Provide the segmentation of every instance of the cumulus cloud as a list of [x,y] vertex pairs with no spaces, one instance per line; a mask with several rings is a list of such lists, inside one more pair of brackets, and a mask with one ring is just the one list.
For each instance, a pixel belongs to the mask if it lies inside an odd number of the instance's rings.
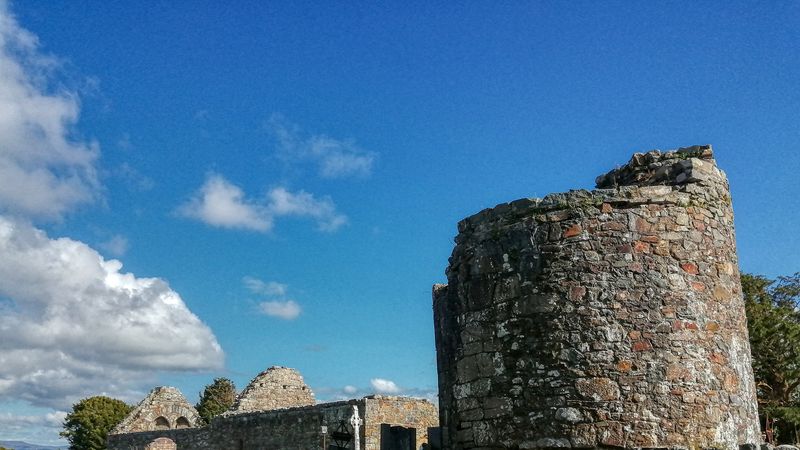
[[292,300],[287,300],[283,301],[277,300],[272,301],[266,301],[259,304],[260,311],[269,316],[279,318],[285,320],[292,320],[297,318],[301,312],[301,306]]
[[328,197],[319,198],[310,193],[303,191],[292,192],[283,187],[272,188],[263,199],[254,199],[246,197],[242,189],[217,174],[210,174],[203,185],[188,202],[180,206],[177,211],[182,216],[198,220],[215,227],[235,229],[247,229],[255,231],[266,232],[271,230],[275,219],[281,217],[289,217],[310,218],[316,222],[318,231],[334,232],[347,223],[347,217],[338,212],[332,199]]
[[269,201],[269,208],[275,216],[287,216],[308,217],[315,220],[319,231],[332,232],[337,230],[347,223],[347,218],[345,215],[338,213],[332,200],[328,197],[316,198],[311,194],[304,191],[293,193],[281,187],[271,189],[268,195]]
[[279,115],[275,115],[268,121],[268,127],[274,136],[278,144],[278,155],[285,161],[291,163],[298,163],[309,162],[315,164],[320,177],[329,178],[365,177],[370,175],[377,156],[375,152],[363,150],[352,140],[341,140],[322,135],[314,135],[306,136],[297,125],[289,123]]
[[[41,442],[43,435],[57,436],[59,431],[63,430],[63,421],[65,420],[67,413],[63,411],[54,411],[39,415],[25,414],[15,414],[7,412],[0,412],[0,429],[4,432],[6,440],[17,440]],[[57,443],[54,438],[50,443]]]
[[269,316],[285,320],[294,320],[301,314],[302,308],[296,301],[285,298],[288,290],[288,285],[272,281],[266,282],[254,277],[247,276],[242,279],[244,285],[250,292],[267,297],[267,300],[259,303],[258,308],[260,312]]
[[256,202],[246,199],[242,190],[226,180],[221,175],[211,174],[199,191],[190,201],[179,208],[178,212],[187,217],[197,219],[211,226],[236,229],[248,229],[258,231],[269,231],[272,227],[272,219],[268,211],[261,205]]
[[438,406],[438,390],[429,388],[406,388],[398,386],[391,380],[380,378],[371,379],[370,386],[366,387],[358,387],[354,385],[346,385],[340,388],[324,387],[314,387],[314,391],[318,400],[322,402],[347,400],[375,394],[392,395],[397,395],[425,399]]
[[[98,180],[99,145],[75,134],[80,111],[78,94],[55,83],[59,61],[40,52],[37,37],[19,26],[5,1],[0,0],[0,337],[0,405],[26,404],[63,411],[85,396],[102,394],[130,401],[141,399],[141,389],[153,382],[156,372],[210,370],[222,368],[224,355],[211,330],[190,312],[178,294],[159,278],[139,278],[123,271],[120,261],[105,258],[84,243],[68,238],[51,238],[31,224],[30,220],[58,220],[77,207],[96,200],[103,190]],[[42,436],[34,433],[60,426],[62,411],[42,415],[0,414],[0,430],[20,436]],[[153,182],[125,164],[110,173],[147,190]],[[99,246],[117,257],[127,250],[127,238],[115,236]]]
[[73,129],[78,120],[80,108],[77,94],[51,85],[52,73],[59,66],[56,60],[39,52],[38,38],[18,25],[5,2],[0,2],[0,105],[0,181],[0,211],[35,218],[57,219],[76,206],[90,202],[97,197],[100,189],[95,166],[99,153],[98,144],[77,138]]
[[218,369],[223,365],[223,352],[210,329],[190,312],[179,295],[163,280],[156,278],[138,278],[132,274],[121,272],[122,264],[116,260],[107,260],[84,243],[67,238],[54,239],[27,223],[0,217],[0,336],[0,400],[21,399],[38,406],[65,408],[81,397],[101,391],[117,396],[129,397],[131,386],[139,386],[145,374],[160,370],[171,371]]
[[378,394],[398,394],[401,390],[396,384],[396,383],[390,380],[379,378],[374,378],[369,381],[371,386]]
[[247,289],[256,294],[261,294],[271,296],[283,296],[286,294],[288,286],[284,284],[273,281],[266,282],[254,277],[246,276],[242,278],[244,284]]

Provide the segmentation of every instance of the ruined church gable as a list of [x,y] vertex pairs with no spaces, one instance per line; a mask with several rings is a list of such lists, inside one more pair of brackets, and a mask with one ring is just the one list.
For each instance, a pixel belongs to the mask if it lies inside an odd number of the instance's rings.
[[300,373],[294,369],[278,366],[273,366],[255,377],[239,396],[228,414],[279,409],[312,405],[316,403],[313,392],[305,383]]
[[173,429],[192,428],[202,425],[202,420],[195,408],[191,405],[177,388],[171,387],[156,387],[142,400],[120,424],[112,430],[112,434],[126,433],[144,431],[168,430]]

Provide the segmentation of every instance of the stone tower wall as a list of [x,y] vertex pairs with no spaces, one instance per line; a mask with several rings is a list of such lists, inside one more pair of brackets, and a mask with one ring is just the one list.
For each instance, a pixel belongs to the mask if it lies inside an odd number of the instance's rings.
[[671,152],[638,154],[625,166],[598,178],[596,191],[572,191],[536,199],[523,199],[490,208],[460,222],[456,244],[447,270],[448,284],[434,286],[434,310],[439,378],[440,414],[445,449],[650,447],[716,448],[733,449],[760,441],[749,345],[737,263],[730,194],[724,174],[716,166],[710,146],[698,146]]

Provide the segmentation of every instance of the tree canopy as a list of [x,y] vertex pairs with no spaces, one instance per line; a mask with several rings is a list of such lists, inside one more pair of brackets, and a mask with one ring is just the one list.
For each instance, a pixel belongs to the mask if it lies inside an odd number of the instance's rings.
[[67,414],[64,424],[64,430],[59,434],[70,442],[69,450],[106,450],[106,441],[108,433],[129,414],[132,408],[122,401],[103,396],[94,396],[82,400],[74,405],[71,412]]
[[212,384],[207,385],[204,390],[200,395],[200,400],[196,407],[199,414],[206,423],[210,422],[212,418],[228,410],[234,403],[237,395],[235,386],[233,382],[226,378],[215,378]]
[[786,441],[793,433],[796,441],[800,422],[800,340],[800,272],[790,276],[783,276],[773,280],[757,275],[742,274],[742,287],[747,316],[752,356],[752,362],[758,398],[760,415],[765,426],[767,418],[777,418],[776,427],[779,440]]

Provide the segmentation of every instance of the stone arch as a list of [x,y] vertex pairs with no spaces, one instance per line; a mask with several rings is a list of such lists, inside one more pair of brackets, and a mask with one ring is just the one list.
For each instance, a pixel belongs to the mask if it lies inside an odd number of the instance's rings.
[[157,417],[154,423],[155,423],[155,429],[157,430],[161,430],[170,429],[170,423],[168,419],[162,416],[158,416],[160,417]]
[[177,450],[177,446],[175,442],[167,437],[161,437],[156,439],[146,446],[144,450]]
[[[146,398],[141,401],[122,422],[115,427],[111,434],[170,429],[177,427],[176,418],[183,417],[188,421],[188,428],[194,428],[201,424],[202,420],[194,408],[176,388],[161,386],[153,389]],[[163,418],[161,423],[155,423],[158,417]]]
[[175,423],[175,428],[190,428],[191,426],[190,422],[189,421],[186,417],[182,416],[179,416]]

